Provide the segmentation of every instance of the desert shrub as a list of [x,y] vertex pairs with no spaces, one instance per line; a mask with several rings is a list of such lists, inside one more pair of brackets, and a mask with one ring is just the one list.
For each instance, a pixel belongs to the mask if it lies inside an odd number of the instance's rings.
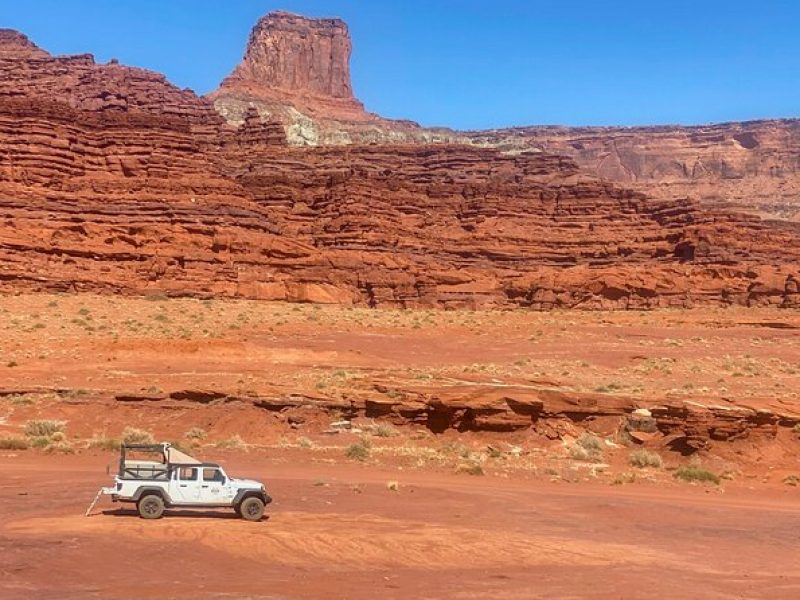
[[800,483],[800,476],[796,475],[788,475],[783,479],[783,483],[790,486],[797,487]]
[[585,431],[577,441],[577,444],[584,448],[591,453],[601,453],[603,446],[602,441],[597,436]]
[[371,427],[370,433],[375,436],[385,438],[394,436],[398,434],[397,430],[389,424],[379,424]]
[[484,475],[484,471],[482,467],[479,463],[475,462],[465,462],[457,465],[456,469],[456,473],[461,473],[470,475],[475,476],[480,476]]
[[50,444],[51,440],[50,436],[29,436],[29,443],[30,447],[39,449],[47,447]]
[[366,460],[369,458],[371,450],[371,445],[367,440],[363,439],[351,445],[345,450],[345,456],[350,459],[362,461]]
[[36,437],[43,436],[48,437],[58,432],[63,432],[65,425],[65,421],[51,420],[44,419],[42,420],[33,420],[27,421],[24,431],[27,436],[32,437]]
[[641,468],[653,467],[654,468],[661,468],[663,464],[662,458],[657,453],[642,449],[631,452],[629,456],[629,464],[634,467]]
[[0,450],[24,450],[29,448],[29,442],[27,439],[16,437],[2,437],[0,440]]
[[120,449],[121,444],[120,440],[115,438],[108,438],[104,436],[96,436],[88,440],[87,444],[87,448],[92,449],[107,450],[111,451]]
[[216,443],[216,447],[223,449],[231,449],[242,450],[247,448],[246,442],[237,434],[225,440],[222,440]]
[[587,461],[592,460],[592,456],[590,452],[583,447],[576,443],[570,446],[568,450],[569,456],[572,460]]
[[569,455],[573,460],[586,461],[596,460],[602,455],[603,447],[603,443],[598,437],[591,433],[585,431],[568,449]]
[[57,453],[55,452],[68,454],[74,452],[73,448],[70,442],[64,437],[56,440],[52,439],[50,441],[44,448],[45,452]]
[[23,394],[13,394],[7,397],[7,398],[13,405],[18,406],[27,406],[31,405],[35,403],[34,399],[31,396]]
[[487,457],[498,459],[503,457],[503,452],[499,449],[489,444],[486,449]]
[[131,427],[126,427],[122,433],[122,443],[126,445],[139,444],[155,444],[155,437],[148,431]]
[[201,440],[206,438],[207,434],[205,430],[201,428],[197,427],[191,427],[185,434],[185,438],[192,440]]
[[798,423],[794,425],[793,430],[794,433],[800,435],[800,423]]
[[688,482],[710,482],[715,484],[719,484],[720,478],[718,475],[706,469],[696,466],[682,466],[675,472],[674,477]]
[[305,449],[313,448],[314,446],[314,442],[308,438],[306,437],[298,437],[297,442],[298,446]]
[[635,483],[636,479],[636,474],[632,472],[625,472],[616,475],[614,479],[612,480],[611,485],[617,485],[630,484]]

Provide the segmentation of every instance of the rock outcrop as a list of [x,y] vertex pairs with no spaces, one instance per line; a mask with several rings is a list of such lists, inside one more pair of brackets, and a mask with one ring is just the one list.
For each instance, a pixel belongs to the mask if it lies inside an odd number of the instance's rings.
[[290,143],[297,145],[333,145],[357,143],[436,142],[455,140],[458,136],[447,130],[426,130],[409,121],[389,120],[365,111],[363,104],[354,96],[350,74],[350,59],[352,44],[346,23],[339,19],[314,19],[284,12],[273,12],[260,19],[251,32],[243,60],[210,96],[217,110],[229,123],[240,124],[249,110],[255,109],[263,119],[276,119],[284,125]]
[[260,19],[252,30],[242,63],[222,83],[222,88],[233,88],[263,99],[291,104],[301,111],[348,120],[365,118],[363,105],[353,96],[350,72],[351,41],[346,23],[339,19],[311,19],[284,12],[274,12]]
[[468,132],[422,128],[412,122],[387,120],[365,111],[353,94],[348,65],[351,44],[346,25],[339,19],[310,19],[286,13],[273,13],[261,19],[252,32],[243,61],[211,96],[219,113],[230,123],[241,124],[248,110],[256,109],[263,119],[276,119],[284,125],[290,145],[333,145],[371,143],[465,143],[498,148],[506,152],[540,151],[572,157],[585,172],[644,192],[653,197],[669,199],[692,197],[709,206],[731,208],[771,219],[800,221],[800,120],[769,120],[690,127],[672,126],[648,127],[530,127]]
[[668,198],[692,196],[707,205],[746,211],[767,218],[800,221],[800,119],[786,119],[687,127],[672,126],[619,128],[615,127],[564,128],[560,127],[531,127],[468,133],[471,142],[513,152],[537,150],[570,156],[588,173],[638,189],[654,197]]
[[[574,159],[545,152],[504,153],[496,149],[461,145],[360,145],[319,148],[289,147],[278,122],[264,118],[257,105],[248,107],[238,128],[223,121],[210,101],[170,85],[162,75],[117,64],[97,65],[91,56],[51,57],[18,33],[0,34],[0,217],[0,290],[81,290],[137,294],[168,293],[392,306],[527,306],[535,308],[639,308],[723,304],[795,306],[798,302],[797,231],[725,212],[708,210],[687,199],[658,199],[582,173]],[[310,76],[302,84],[345,94],[340,84]]]

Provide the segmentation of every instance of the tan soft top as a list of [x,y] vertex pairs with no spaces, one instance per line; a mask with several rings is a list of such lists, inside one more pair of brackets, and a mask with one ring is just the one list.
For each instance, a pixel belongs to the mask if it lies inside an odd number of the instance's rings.
[[172,447],[167,448],[167,456],[166,456],[168,464],[200,464],[202,462]]

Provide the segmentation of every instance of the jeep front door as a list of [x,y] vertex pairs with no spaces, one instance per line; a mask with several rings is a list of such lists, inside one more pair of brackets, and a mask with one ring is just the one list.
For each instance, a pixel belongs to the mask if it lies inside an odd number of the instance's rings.
[[225,505],[231,503],[232,496],[230,483],[222,470],[216,467],[203,467],[202,472],[201,497],[204,504],[220,504]]

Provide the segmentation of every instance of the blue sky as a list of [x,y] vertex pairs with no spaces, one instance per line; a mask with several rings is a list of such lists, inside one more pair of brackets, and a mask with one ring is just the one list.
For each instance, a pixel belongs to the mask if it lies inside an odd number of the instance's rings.
[[391,117],[414,119],[426,125],[444,125],[464,129],[528,124],[607,125],[690,123],[800,116],[800,1],[792,0],[426,0],[113,0],[1,0],[0,27],[18,28],[51,53],[93,53],[100,62],[111,58],[165,73],[173,83],[203,93],[211,91],[241,58],[250,28],[261,15],[278,8],[313,16],[341,16],[349,23],[354,44],[352,67],[355,92],[370,110]]

